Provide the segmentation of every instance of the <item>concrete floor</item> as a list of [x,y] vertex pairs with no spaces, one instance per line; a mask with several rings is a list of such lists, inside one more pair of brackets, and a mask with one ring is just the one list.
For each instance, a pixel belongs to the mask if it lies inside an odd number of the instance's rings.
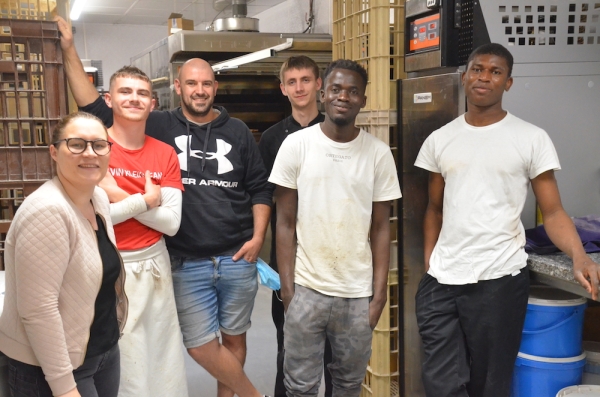
[[[269,395],[273,395],[276,371],[276,352],[277,348],[276,333],[271,316],[271,297],[272,291],[266,287],[260,286],[258,291],[252,316],[252,326],[247,334],[247,344],[248,348],[245,369],[247,375],[256,388],[262,393]],[[214,397],[218,394],[216,380],[195,362],[186,352],[185,359],[189,393],[189,397]],[[318,397],[324,397],[324,387],[322,382]]]

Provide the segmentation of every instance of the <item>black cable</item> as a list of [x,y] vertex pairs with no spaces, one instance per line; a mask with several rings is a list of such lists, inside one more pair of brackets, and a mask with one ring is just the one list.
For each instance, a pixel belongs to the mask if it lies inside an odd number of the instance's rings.
[[308,24],[307,28],[301,33],[305,33],[307,32],[311,29],[314,23],[314,17],[313,4],[314,0],[309,0],[309,13],[307,22]]

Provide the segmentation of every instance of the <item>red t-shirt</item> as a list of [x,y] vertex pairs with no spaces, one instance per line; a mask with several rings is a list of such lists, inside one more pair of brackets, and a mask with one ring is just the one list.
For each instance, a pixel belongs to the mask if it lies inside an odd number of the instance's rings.
[[[122,147],[109,138],[113,144],[110,155],[109,170],[117,182],[118,186],[130,194],[145,193],[145,171],[149,169],[154,183],[158,184],[162,187],[170,187],[183,190],[178,159],[173,147],[146,135],[144,146],[137,150],[129,150]],[[144,225],[133,218],[113,226],[119,250],[134,250],[148,247],[156,243],[162,237],[162,233]]]

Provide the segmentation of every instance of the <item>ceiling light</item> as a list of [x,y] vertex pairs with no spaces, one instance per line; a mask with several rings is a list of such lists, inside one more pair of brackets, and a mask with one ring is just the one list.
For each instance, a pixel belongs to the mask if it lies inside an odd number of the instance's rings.
[[84,6],[85,0],[75,0],[70,13],[70,19],[73,20],[78,20],[79,17],[82,11]]

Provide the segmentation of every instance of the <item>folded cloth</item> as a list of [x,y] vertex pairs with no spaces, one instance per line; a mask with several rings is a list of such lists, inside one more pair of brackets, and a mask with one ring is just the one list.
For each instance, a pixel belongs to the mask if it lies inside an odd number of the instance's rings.
[[275,291],[280,290],[280,279],[278,273],[271,268],[265,261],[258,257],[256,265],[259,276],[260,285],[261,284]]
[[[582,241],[584,249],[588,253],[600,252],[600,216],[596,215],[588,215],[590,216],[572,218],[578,233]],[[529,253],[533,253],[542,255],[555,253],[560,251],[551,241],[548,236],[543,225],[534,228],[525,230],[526,238],[525,252]]]

